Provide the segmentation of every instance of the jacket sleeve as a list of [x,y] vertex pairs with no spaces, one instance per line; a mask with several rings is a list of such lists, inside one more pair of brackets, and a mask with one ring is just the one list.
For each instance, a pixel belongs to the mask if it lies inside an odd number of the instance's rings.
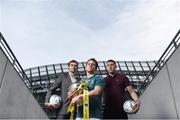
[[45,99],[45,103],[48,103],[49,101],[50,96],[55,92],[57,88],[60,88],[61,90],[61,86],[62,80],[60,76],[52,85],[47,92]]

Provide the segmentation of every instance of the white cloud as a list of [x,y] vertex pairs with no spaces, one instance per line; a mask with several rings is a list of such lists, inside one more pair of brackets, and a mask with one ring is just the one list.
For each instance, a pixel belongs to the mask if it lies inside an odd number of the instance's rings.
[[180,14],[180,2],[175,0],[171,1],[157,0],[159,1],[134,0],[122,1],[116,0],[110,1],[108,0],[104,1],[100,0],[96,1],[89,0],[85,1],[80,0],[76,1],[70,0],[71,1],[61,0],[44,0],[38,1],[22,0],[10,1],[9,0],[1,2],[1,14],[2,18],[0,22],[3,26],[2,31],[4,36],[10,45],[18,59],[24,68],[45,64],[49,64],[63,62],[67,62],[71,59],[76,59],[79,61],[84,61],[91,57],[95,57],[98,60],[106,60],[110,58],[118,60],[151,60],[158,59],[176,33],[179,28]]
[[[104,40],[107,41],[105,44],[109,45],[112,47],[116,48],[111,51],[112,56],[117,56],[114,58],[122,60],[151,60],[158,59],[167,46],[170,42],[178,30],[179,28],[178,24],[179,26],[180,17],[177,15],[180,14],[180,3],[178,2],[158,2],[152,1],[154,2],[147,2],[141,3],[131,10],[124,11],[122,12],[124,13],[119,15],[119,21],[106,31],[106,32],[102,34],[105,35]],[[112,39],[110,44],[108,44],[108,39]],[[108,38],[107,35],[109,32],[110,36]],[[114,44],[114,45],[112,43],[120,43],[118,44]],[[120,44],[124,44],[122,45],[120,47]]]

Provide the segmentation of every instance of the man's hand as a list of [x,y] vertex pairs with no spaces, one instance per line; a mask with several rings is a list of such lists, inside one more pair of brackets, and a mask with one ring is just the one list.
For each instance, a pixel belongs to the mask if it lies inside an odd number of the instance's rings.
[[54,105],[50,103],[45,103],[45,107],[46,105],[48,109],[53,110],[57,109],[59,106]]
[[83,94],[79,94],[81,95],[76,96],[73,98],[72,99],[71,103],[74,104],[76,104],[83,101]]
[[140,101],[138,99],[136,102],[135,100],[135,104],[134,108],[133,113],[137,113],[140,107]]
[[78,95],[78,91],[76,90],[72,90],[68,92],[68,98],[71,99]]

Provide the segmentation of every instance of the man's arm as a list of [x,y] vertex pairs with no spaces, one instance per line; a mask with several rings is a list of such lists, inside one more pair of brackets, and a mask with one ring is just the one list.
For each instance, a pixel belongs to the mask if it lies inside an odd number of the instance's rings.
[[137,106],[138,107],[134,110],[135,112],[139,109],[140,105],[139,97],[138,96],[134,90],[132,86],[133,85],[129,85],[126,87],[130,95],[135,102]]
[[103,90],[100,86],[95,86],[94,90],[91,90],[89,93],[89,97],[93,97],[97,96],[101,94]]
[[[95,88],[93,90],[89,91],[89,96],[90,98],[93,97],[97,96],[101,94],[103,90],[100,86],[95,86]],[[79,102],[83,100],[83,94],[81,94],[77,96],[72,99],[71,103],[74,103],[72,104]]]
[[48,102],[49,104],[49,100],[54,91],[58,88],[60,88],[62,81],[60,76],[53,84],[49,89],[47,92],[45,99],[45,106]]
[[[105,86],[105,84],[102,78],[100,77],[102,76],[97,76],[95,83],[94,89],[90,91],[89,92],[89,98],[91,98],[102,94],[104,86]],[[72,103],[76,103],[77,102],[82,101],[83,97],[83,94],[81,94],[77,96],[72,99]]]
[[139,99],[132,86],[133,85],[130,85],[126,87],[133,100],[135,101],[139,100]]

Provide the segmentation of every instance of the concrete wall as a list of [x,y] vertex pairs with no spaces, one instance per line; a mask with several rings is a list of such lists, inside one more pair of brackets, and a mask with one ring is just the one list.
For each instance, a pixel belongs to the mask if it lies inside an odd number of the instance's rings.
[[141,107],[137,114],[129,115],[129,118],[136,119],[134,118],[151,119],[179,119],[180,117],[180,71],[180,48],[178,48],[168,61],[166,65],[163,67],[159,73],[151,83],[145,91],[141,96],[140,98],[141,102]]
[[174,95],[174,100],[177,111],[178,117],[180,120],[180,47],[177,52],[175,52],[173,56],[171,58],[167,64],[168,68],[169,76],[169,78],[171,82],[173,95]]
[[13,118],[14,119],[48,119],[47,115],[45,113],[39,105],[28,89],[23,82],[20,77],[11,64],[4,55],[0,49],[0,65],[1,69],[0,74],[1,85],[0,90],[0,119],[4,118],[5,119]]
[[0,89],[2,84],[3,80],[2,82],[5,70],[5,67],[7,63],[7,59],[4,54],[1,50],[0,48]]

